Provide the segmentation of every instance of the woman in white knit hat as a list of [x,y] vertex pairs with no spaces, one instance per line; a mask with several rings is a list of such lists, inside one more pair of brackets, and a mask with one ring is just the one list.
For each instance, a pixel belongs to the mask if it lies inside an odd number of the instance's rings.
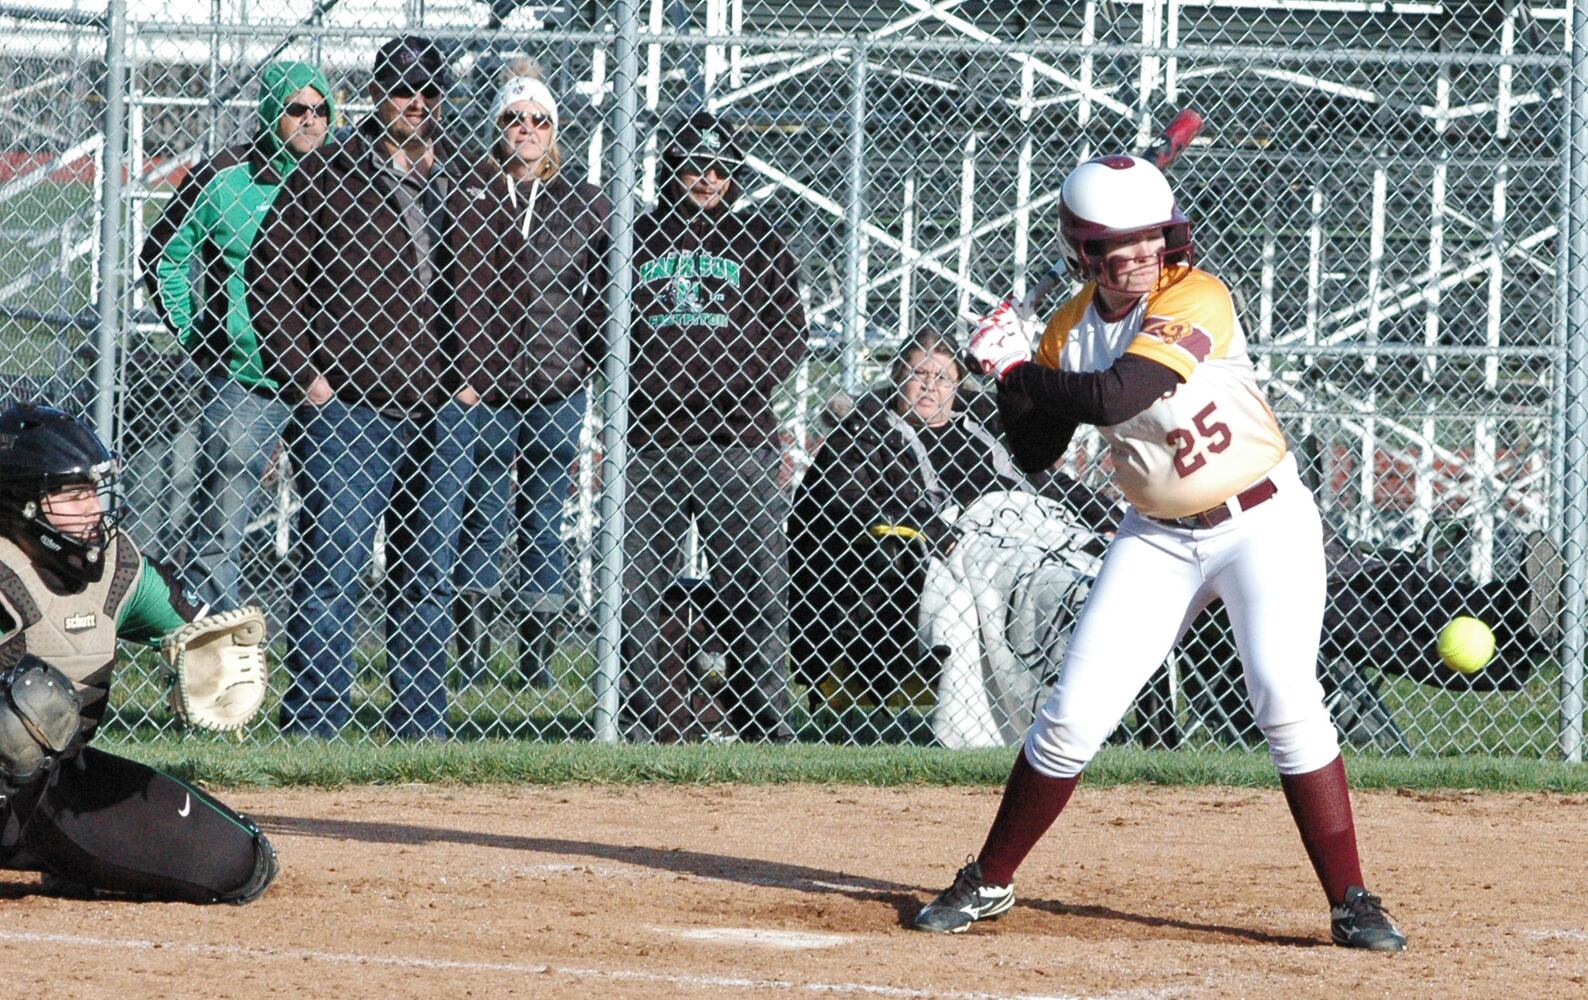
[[[489,683],[483,607],[501,590],[500,551],[510,524],[517,523],[519,573],[510,608],[519,632],[519,669],[530,684],[545,688],[557,683],[551,669],[554,630],[563,605],[565,559],[561,541],[562,514],[587,401],[586,381],[599,362],[605,306],[608,201],[592,184],[570,181],[561,170],[559,107],[549,87],[536,76],[520,75],[505,80],[492,103],[492,151],[455,190],[452,217],[455,352],[460,399],[476,398],[473,442],[441,459],[468,463],[470,487],[455,502],[458,545],[434,555],[457,600],[444,628],[459,624],[461,674],[470,682]],[[520,493],[512,506],[510,471],[517,460]],[[445,669],[446,634],[434,644]]]
[[555,176],[560,167],[561,153],[556,141],[559,122],[557,105],[549,88],[540,78],[530,75],[511,76],[499,89],[491,110],[491,119],[501,134],[496,149],[496,158],[506,172],[522,183],[538,179],[543,181]]

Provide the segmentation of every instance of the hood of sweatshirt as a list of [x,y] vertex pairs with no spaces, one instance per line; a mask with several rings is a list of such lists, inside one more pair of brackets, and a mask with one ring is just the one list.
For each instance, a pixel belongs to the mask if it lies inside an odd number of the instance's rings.
[[276,125],[292,95],[304,87],[312,87],[323,96],[328,108],[327,139],[334,129],[337,109],[328,78],[315,66],[306,62],[287,61],[271,63],[262,70],[258,104],[259,144],[266,159],[284,175],[296,163],[296,158],[284,145],[276,130]]

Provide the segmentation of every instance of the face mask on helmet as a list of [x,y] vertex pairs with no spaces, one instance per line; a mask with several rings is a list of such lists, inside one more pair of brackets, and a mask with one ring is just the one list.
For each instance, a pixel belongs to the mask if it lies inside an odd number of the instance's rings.
[[1166,180],[1156,167],[1139,157],[1119,155],[1103,157],[1083,163],[1070,174],[1062,187],[1060,205],[1060,237],[1065,260],[1072,273],[1084,280],[1107,280],[1102,263],[1104,242],[1147,233],[1162,232],[1165,246],[1159,255],[1162,266],[1191,261],[1194,256],[1190,222],[1179,209]]
[[105,555],[124,513],[116,487],[118,462],[86,426],[58,409],[25,404],[0,413],[0,527],[44,568],[73,586],[96,581],[103,575]]

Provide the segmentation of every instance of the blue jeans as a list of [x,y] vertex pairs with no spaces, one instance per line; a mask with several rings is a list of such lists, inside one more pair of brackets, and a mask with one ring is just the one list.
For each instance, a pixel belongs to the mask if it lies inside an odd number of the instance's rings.
[[473,408],[477,434],[472,443],[473,468],[463,498],[463,513],[454,578],[457,590],[494,595],[499,594],[503,576],[500,557],[509,526],[509,505],[512,498],[511,472],[518,450],[517,436],[522,417],[517,407],[480,404]]
[[262,479],[292,411],[280,398],[255,393],[228,377],[208,377],[208,394],[200,416],[200,466],[196,510],[184,572],[185,582],[203,600],[217,609],[236,608],[241,602],[241,550],[248,521],[263,491]]
[[455,577],[457,588],[495,594],[502,584],[500,554],[509,524],[509,503],[512,498],[511,468],[517,460],[519,491],[516,511],[520,576],[516,593],[524,611],[558,609],[564,589],[566,559],[562,536],[563,511],[571,486],[571,468],[577,457],[579,434],[587,405],[586,393],[580,392],[566,398],[523,406],[475,406],[477,434],[474,444],[474,466],[467,490]]
[[[290,685],[282,700],[281,725],[284,732],[334,736],[351,717],[350,691],[354,676],[353,633],[361,591],[360,574],[369,562],[375,525],[391,506],[400,468],[409,463],[418,432],[412,419],[387,417],[372,408],[332,399],[320,407],[302,406],[296,414],[293,447],[303,505],[300,515],[302,560],[287,621]],[[404,648],[400,632],[388,626],[388,669],[394,700],[387,722],[399,737],[446,736],[446,693],[441,674],[419,667],[398,653]],[[405,493],[419,485],[404,477]]]
[[387,650],[393,664],[393,684],[401,677],[411,685],[424,687],[444,715],[448,644],[453,634],[454,573],[466,491],[473,469],[481,406],[467,407],[451,399],[423,423],[402,467],[389,532],[391,592],[387,605]]

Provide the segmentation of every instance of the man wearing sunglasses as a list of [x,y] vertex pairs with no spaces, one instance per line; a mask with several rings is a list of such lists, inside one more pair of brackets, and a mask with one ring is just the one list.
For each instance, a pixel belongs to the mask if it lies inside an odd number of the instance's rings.
[[[303,401],[294,418],[293,458],[303,503],[299,522],[303,548],[286,626],[292,682],[282,701],[283,731],[330,737],[350,719],[360,572],[368,565],[376,526],[392,510],[420,519],[432,513],[418,502],[418,474],[434,438],[437,416],[462,387],[442,347],[448,195],[455,184],[441,134],[443,100],[452,79],[446,56],[433,41],[411,34],[390,40],[377,51],[369,92],[375,111],[342,140],[305,157],[270,210],[248,262],[249,298],[267,368]],[[385,722],[401,738],[446,737],[446,692],[426,637],[435,632],[406,598],[409,560],[395,547],[393,600],[388,608],[387,649],[393,700]]]
[[264,372],[245,294],[244,264],[266,210],[301,158],[325,142],[334,110],[330,84],[320,70],[304,62],[269,63],[261,70],[256,135],[248,142],[228,148],[191,170],[142,247],[141,262],[150,303],[206,375],[201,387],[199,496],[193,506],[195,523],[181,526],[182,550],[168,556],[183,569],[186,584],[213,606],[234,607],[241,603],[239,552],[251,505],[291,409],[280,397],[280,384]]
[[658,205],[635,223],[629,486],[625,543],[625,623],[630,683],[625,723],[630,739],[666,738],[693,731],[690,701],[671,690],[657,642],[666,612],[663,596],[681,565],[692,518],[715,585],[714,605],[728,656],[724,705],[731,730],[718,736],[786,742],[795,736],[787,720],[786,543],[782,527],[787,510],[772,395],[805,354],[808,335],[793,256],[762,215],[732,210],[748,169],[729,126],[702,110],[665,137],[658,174]]

